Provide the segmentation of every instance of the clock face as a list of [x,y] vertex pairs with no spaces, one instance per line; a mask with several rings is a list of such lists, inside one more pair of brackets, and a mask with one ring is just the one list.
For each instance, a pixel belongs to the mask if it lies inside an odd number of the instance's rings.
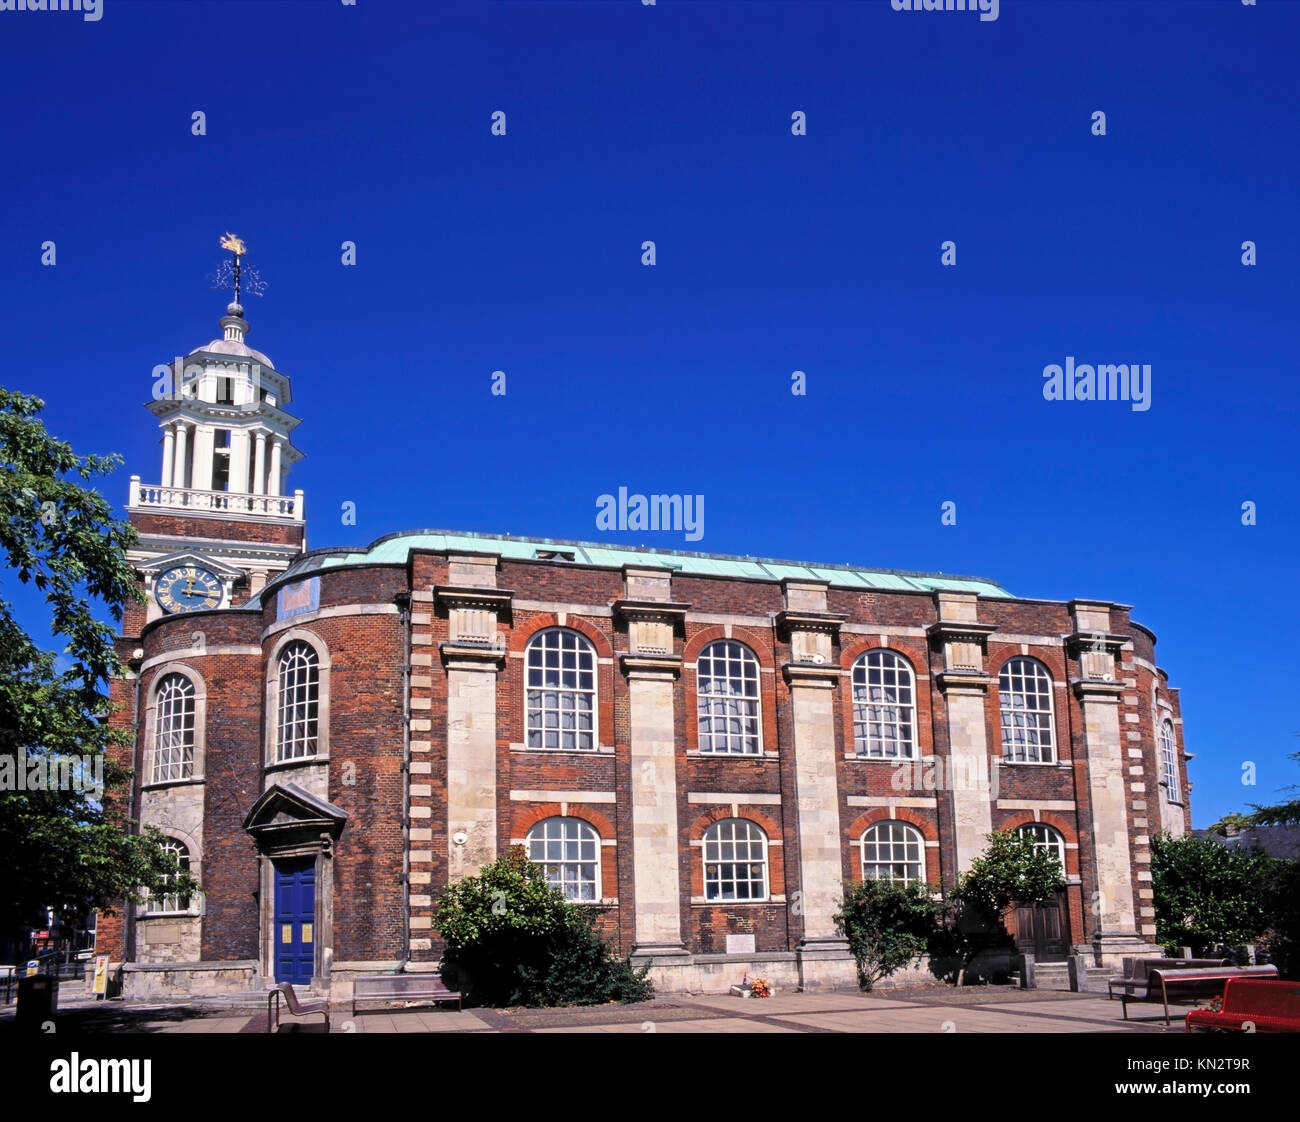
[[216,575],[200,566],[192,565],[183,565],[174,567],[162,573],[155,582],[155,596],[160,606],[168,613],[186,612],[214,608],[220,604],[222,599],[222,587],[220,579]]

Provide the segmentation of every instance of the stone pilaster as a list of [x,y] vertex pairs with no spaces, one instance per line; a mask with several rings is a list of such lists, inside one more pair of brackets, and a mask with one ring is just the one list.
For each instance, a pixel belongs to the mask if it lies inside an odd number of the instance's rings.
[[680,674],[682,658],[674,653],[674,640],[689,605],[670,602],[671,575],[650,570],[624,570],[629,598],[616,602],[613,610],[627,622],[630,650],[620,660],[629,688],[629,753],[634,895],[634,957],[653,959],[659,966],[689,960],[682,933],[677,797],[675,718],[675,681]]
[[497,676],[505,660],[505,645],[497,636],[497,621],[509,611],[512,592],[488,587],[440,586],[435,589],[436,602],[447,610],[449,638],[438,646],[447,677],[447,798],[448,872],[451,882],[474,873],[497,857]]
[[972,594],[938,592],[936,598],[940,619],[926,630],[931,640],[941,644],[944,668],[938,675],[938,685],[945,698],[950,756],[946,773],[950,781],[946,784],[951,800],[957,869],[961,873],[987,848],[987,835],[992,832],[993,770],[996,766],[987,741],[986,706],[990,678],[985,669],[986,643],[995,626],[978,622],[978,598]]
[[1132,867],[1124,746],[1120,718],[1120,704],[1125,685],[1117,679],[1115,661],[1126,637],[1109,633],[1109,604],[1073,600],[1071,606],[1077,630],[1066,640],[1080,667],[1080,677],[1071,682],[1082,712],[1093,851],[1095,925],[1091,950],[1100,966],[1119,965],[1122,957],[1161,953],[1139,935]]
[[841,674],[832,654],[842,617],[827,612],[825,582],[787,580],[782,582],[787,609],[777,616],[778,629],[788,638],[792,658],[782,669],[791,694],[794,763],[803,936],[796,950],[802,990],[857,987],[856,966],[846,940],[833,919],[842,902],[844,882],[843,837],[839,800],[838,761],[840,753],[835,738],[835,693]]

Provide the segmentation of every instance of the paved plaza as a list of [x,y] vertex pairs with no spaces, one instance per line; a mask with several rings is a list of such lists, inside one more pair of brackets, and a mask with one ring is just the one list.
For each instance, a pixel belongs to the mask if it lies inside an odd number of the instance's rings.
[[[779,993],[767,999],[742,999],[731,996],[670,994],[642,1004],[552,1009],[468,1009],[459,1013],[453,1007],[367,1008],[354,1014],[346,1004],[330,1010],[332,1033],[565,1033],[945,1033],[1182,1033],[1186,1007],[1175,1008],[1167,1030],[1160,1005],[1131,1005],[1129,1022],[1123,1019],[1120,1003],[1101,995],[1051,991],[1022,991],[1004,987],[936,988],[872,993]],[[89,1033],[266,1033],[266,1009],[114,1001],[97,1003],[65,992],[61,997],[59,1030]],[[297,1024],[285,1016],[281,1031],[320,1031],[319,1015]],[[0,1010],[0,1031],[13,1028],[13,1006]]]

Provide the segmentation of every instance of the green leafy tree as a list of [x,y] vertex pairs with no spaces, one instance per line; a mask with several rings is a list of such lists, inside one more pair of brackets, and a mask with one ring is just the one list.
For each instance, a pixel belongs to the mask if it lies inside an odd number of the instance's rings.
[[1176,839],[1164,834],[1152,837],[1152,878],[1157,938],[1169,953],[1176,953],[1177,947],[1190,946],[1198,957],[1217,948],[1256,942],[1270,928],[1273,887],[1277,882],[1278,863],[1258,850],[1226,846],[1212,839],[1189,836]]
[[[139,889],[159,890],[176,870],[156,830],[138,834],[116,816],[91,780],[101,778],[110,792],[127,774],[105,758],[109,744],[129,742],[129,734],[109,728],[108,678],[120,670],[111,626],[95,617],[95,600],[120,620],[122,603],[141,597],[124,553],[134,534],[89,482],[121,462],[114,456],[78,456],[69,445],[50,436],[38,416],[44,404],[36,397],[0,389],[0,542],[8,572],[42,596],[51,615],[51,633],[63,640],[68,667],[61,670],[55,652],[42,650],[15,620],[12,603],[0,595],[0,778],[0,933],[15,932],[44,921],[46,907],[75,912],[90,906],[106,909],[121,899],[139,900]],[[45,783],[39,790],[18,790],[38,766],[48,775],[50,762],[74,756],[84,761],[73,784]],[[167,888],[184,891],[197,887],[186,876]]]
[[929,943],[931,972],[961,986],[980,952],[1009,948],[1013,943],[1003,920],[1012,906],[1029,906],[1054,899],[1066,884],[1059,862],[1051,852],[1036,845],[1032,838],[1012,830],[986,835],[987,850],[972,862],[943,903],[943,922]]
[[[1253,813],[1249,817],[1249,825],[1300,826],[1300,797],[1288,802],[1266,806],[1252,804]],[[1300,752],[1290,754],[1289,758],[1300,761]],[[1300,789],[1293,785],[1287,790],[1296,791]]]
[[541,1006],[646,1000],[654,994],[646,966],[636,971],[627,958],[617,959],[595,929],[596,909],[568,903],[561,892],[550,885],[542,868],[528,861],[521,846],[516,847],[474,875],[448,885],[441,894],[432,925],[447,943],[443,966],[457,975],[466,975],[476,998],[488,1004]]
[[1221,837],[1227,837],[1234,836],[1243,830],[1252,827],[1254,823],[1253,816],[1237,812],[1233,812],[1225,815],[1219,820],[1208,827],[1209,831]]
[[844,933],[856,960],[860,987],[870,991],[877,982],[901,969],[924,953],[934,935],[942,905],[933,900],[928,886],[916,883],[905,884],[883,879],[869,879],[847,886],[840,912],[833,918]]
[[1012,831],[987,834],[988,847],[957,880],[956,896],[995,925],[1001,925],[1007,911],[1013,906],[1029,906],[1051,900],[1067,886],[1059,862],[1050,851],[1036,845],[1031,837]]

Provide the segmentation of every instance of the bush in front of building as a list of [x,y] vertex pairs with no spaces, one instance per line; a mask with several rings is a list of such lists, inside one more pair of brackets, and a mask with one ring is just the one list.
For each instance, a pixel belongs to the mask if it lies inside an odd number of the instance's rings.
[[551,886],[542,868],[528,860],[521,846],[517,846],[475,875],[450,884],[442,893],[432,924],[445,941],[444,969],[454,974],[456,985],[482,1004],[540,1006],[571,1005],[642,1001],[654,996],[647,966],[634,970],[629,959],[616,957],[595,927],[598,909],[566,902],[563,893]]
[[834,917],[846,936],[857,963],[858,976],[861,989],[871,990],[877,982],[903,968],[926,952],[935,932],[942,905],[931,898],[931,889],[924,884],[868,879],[847,886],[840,912]]
[[1151,839],[1153,900],[1158,940],[1169,954],[1176,955],[1180,947],[1191,947],[1195,957],[1203,957],[1219,949],[1254,943],[1273,925],[1279,869],[1278,861],[1265,855],[1262,850],[1228,847],[1212,839],[1193,836],[1174,838],[1162,833]]

